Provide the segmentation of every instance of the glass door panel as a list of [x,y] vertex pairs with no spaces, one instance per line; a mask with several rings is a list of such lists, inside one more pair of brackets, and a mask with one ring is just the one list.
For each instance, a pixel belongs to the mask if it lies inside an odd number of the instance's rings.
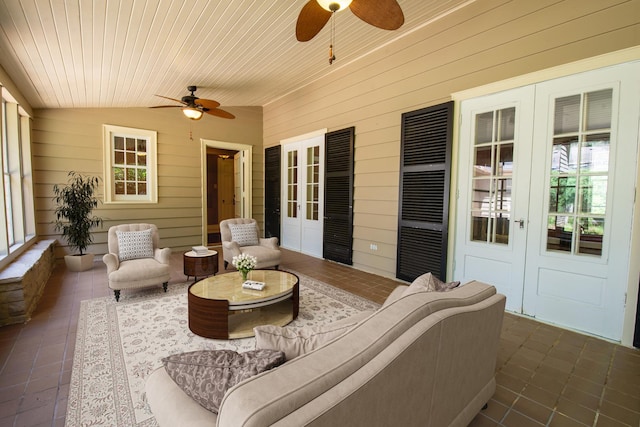
[[551,177],[549,185],[549,208],[547,226],[547,250],[589,255],[601,256],[605,222],[608,179],[612,105],[612,88],[598,91],[557,98],[555,104],[551,161]]
[[474,156],[471,210],[471,240],[495,244],[508,244],[511,213],[513,162],[515,127],[515,108],[511,107],[492,111],[475,115]]

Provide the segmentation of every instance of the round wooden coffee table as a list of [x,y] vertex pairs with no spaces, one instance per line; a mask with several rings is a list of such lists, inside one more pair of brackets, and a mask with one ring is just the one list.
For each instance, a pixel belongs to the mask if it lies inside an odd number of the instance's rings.
[[206,278],[191,285],[188,291],[188,305],[189,327],[191,331],[203,337],[219,339],[234,339],[254,336],[253,328],[260,325],[269,324],[280,326],[286,325],[298,316],[299,304],[299,278],[294,274],[279,270],[254,270],[249,273],[248,279],[265,283],[264,289],[260,291],[242,288],[243,280],[239,271]]

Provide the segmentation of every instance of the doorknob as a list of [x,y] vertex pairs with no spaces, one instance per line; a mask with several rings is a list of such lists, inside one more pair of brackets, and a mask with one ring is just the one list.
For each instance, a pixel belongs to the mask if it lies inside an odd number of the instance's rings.
[[514,221],[514,222],[519,224],[519,228],[521,229],[525,228],[524,227],[525,220],[523,219],[519,219],[521,220]]

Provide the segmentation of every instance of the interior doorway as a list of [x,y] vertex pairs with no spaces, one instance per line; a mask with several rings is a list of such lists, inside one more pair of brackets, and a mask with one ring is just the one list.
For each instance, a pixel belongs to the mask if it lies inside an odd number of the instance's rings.
[[235,217],[236,213],[236,176],[234,172],[234,157],[238,151],[207,147],[206,152],[206,171],[207,189],[206,193],[207,245],[211,247],[220,243],[220,234],[219,223],[223,220]]
[[219,224],[221,220],[237,217],[252,218],[251,195],[251,180],[252,172],[251,168],[252,146],[248,145],[209,140],[202,140],[202,204],[203,208],[202,221],[202,241],[205,246],[212,247],[220,245],[220,235]]

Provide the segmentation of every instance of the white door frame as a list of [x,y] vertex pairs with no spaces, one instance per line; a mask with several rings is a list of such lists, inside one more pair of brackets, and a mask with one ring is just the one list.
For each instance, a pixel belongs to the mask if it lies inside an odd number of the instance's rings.
[[201,204],[202,208],[202,244],[207,246],[207,204],[206,200],[207,196],[207,170],[206,166],[207,158],[206,152],[208,148],[214,148],[244,152],[242,157],[244,166],[241,179],[243,184],[241,186],[242,194],[241,201],[240,199],[242,216],[246,218],[252,218],[252,158],[253,145],[235,143],[213,140],[201,139],[201,176],[202,200]]

